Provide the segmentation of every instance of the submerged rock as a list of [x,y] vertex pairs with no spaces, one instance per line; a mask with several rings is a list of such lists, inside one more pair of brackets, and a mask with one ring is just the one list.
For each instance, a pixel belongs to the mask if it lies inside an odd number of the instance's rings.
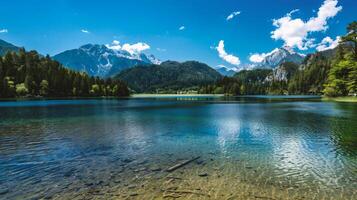
[[126,158],[122,161],[125,163],[129,163],[135,160],[128,158]]
[[162,171],[162,168],[158,167],[153,167],[155,168],[151,168],[151,171],[155,171],[154,172],[158,171]]
[[203,177],[209,176],[208,175],[208,173],[204,173],[206,172],[198,174],[198,176]]

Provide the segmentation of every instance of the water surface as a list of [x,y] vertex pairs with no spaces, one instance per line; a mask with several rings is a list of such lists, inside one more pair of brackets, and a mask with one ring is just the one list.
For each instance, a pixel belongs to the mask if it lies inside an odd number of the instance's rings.
[[[321,102],[319,98],[309,97],[274,98],[258,96],[234,98],[193,97],[163,98],[102,99],[7,101],[0,102],[0,199],[92,199],[159,199],[163,198],[200,199],[352,199],[356,196],[357,180],[357,105],[352,103]],[[172,172],[167,172],[166,169],[181,162],[199,156],[200,158]]]

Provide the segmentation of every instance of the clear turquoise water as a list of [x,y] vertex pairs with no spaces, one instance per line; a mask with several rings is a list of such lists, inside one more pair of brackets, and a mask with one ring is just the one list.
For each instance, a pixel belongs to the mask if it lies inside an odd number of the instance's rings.
[[[308,199],[313,197],[317,199],[352,199],[356,195],[357,181],[357,104],[349,103],[321,102],[319,98],[294,97],[290,98],[274,98],[257,96],[241,98],[210,98],[200,97],[121,99],[45,100],[21,101],[0,101],[0,199],[36,199],[40,198],[69,199],[97,198],[101,199],[123,198],[163,198],[172,190],[165,188],[168,184],[182,190],[204,191],[208,196],[189,193],[180,193],[180,198],[245,199],[258,197],[292,199]],[[198,160],[170,173],[164,170],[182,161],[200,155]],[[202,172],[208,175],[202,177]]]

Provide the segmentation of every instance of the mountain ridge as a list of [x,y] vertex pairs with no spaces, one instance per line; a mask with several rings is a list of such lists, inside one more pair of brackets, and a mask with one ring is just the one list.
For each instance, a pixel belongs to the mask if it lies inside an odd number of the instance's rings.
[[225,66],[218,66],[214,68],[214,69],[222,75],[225,76],[231,77],[238,71],[235,71]]
[[285,46],[282,47],[278,48],[277,48],[267,54],[261,62],[254,64],[254,68],[275,68],[281,64],[285,62],[291,62],[297,64],[301,64],[305,57],[305,55],[297,53],[290,48]]
[[179,89],[193,87],[204,84],[208,84],[213,83],[223,77],[222,75],[212,68],[205,64],[195,61],[187,61],[182,63],[174,61],[165,61],[159,65],[137,66],[124,70],[117,75],[114,79],[119,79],[127,83],[129,87],[133,90],[138,93],[146,92],[155,93],[160,90],[173,92]]
[[106,45],[94,44],[85,44],[76,49],[67,50],[53,56],[53,58],[67,67],[74,70],[87,72],[89,75],[103,77],[110,77],[115,75],[121,71],[128,68],[138,65],[147,65],[159,63],[161,62],[152,55],[147,56],[145,53],[132,54],[127,51],[123,50],[117,50],[110,48]]
[[8,42],[1,39],[0,40],[0,56],[2,56],[6,54],[6,53],[10,51],[11,52],[18,52],[20,49],[20,47],[14,45]]

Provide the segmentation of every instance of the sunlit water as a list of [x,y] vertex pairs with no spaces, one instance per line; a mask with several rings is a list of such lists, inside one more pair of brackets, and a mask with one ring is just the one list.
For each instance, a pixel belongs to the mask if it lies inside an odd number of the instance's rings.
[[[318,99],[286,99],[261,97],[233,98],[186,98],[105,99],[81,100],[5,101],[0,102],[0,199],[160,199],[164,198],[199,199],[355,199],[357,191],[357,104],[347,103],[322,102]],[[198,156],[200,158],[172,172],[165,170],[183,161]]]

